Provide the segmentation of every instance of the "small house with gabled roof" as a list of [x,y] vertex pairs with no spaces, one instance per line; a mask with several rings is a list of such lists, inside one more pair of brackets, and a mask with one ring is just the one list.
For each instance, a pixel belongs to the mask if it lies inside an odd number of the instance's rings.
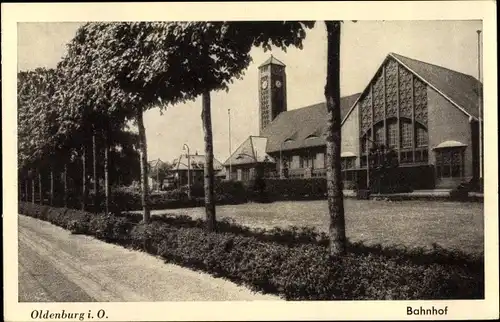
[[[177,182],[179,186],[188,185],[188,172],[190,179],[190,185],[198,184],[203,185],[204,177],[205,155],[200,155],[197,153],[188,155],[182,154],[177,158],[173,160],[173,167],[172,171],[174,174]],[[223,167],[221,162],[214,158],[213,163],[214,172],[216,176],[222,171],[224,171]]]
[[255,178],[256,172],[261,169],[266,173],[272,173],[276,168],[276,161],[266,152],[266,148],[268,139],[266,137],[254,136],[249,136],[231,155],[224,163],[226,170],[226,178],[239,181],[249,181]]

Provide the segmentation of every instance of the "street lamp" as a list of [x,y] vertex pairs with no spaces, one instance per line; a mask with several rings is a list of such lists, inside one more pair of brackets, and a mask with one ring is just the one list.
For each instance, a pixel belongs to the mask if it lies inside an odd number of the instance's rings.
[[191,191],[190,174],[190,157],[189,146],[186,144],[183,145],[183,150],[186,150],[187,152],[188,166],[188,170],[187,174],[188,178],[188,199],[191,199]]

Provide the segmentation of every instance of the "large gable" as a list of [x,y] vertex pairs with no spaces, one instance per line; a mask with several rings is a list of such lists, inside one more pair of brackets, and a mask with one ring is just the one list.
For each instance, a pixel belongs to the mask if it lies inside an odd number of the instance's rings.
[[[298,149],[307,147],[322,146],[326,144],[324,135],[326,127],[327,113],[326,104],[325,102],[281,113],[277,117],[268,127],[264,129],[262,136],[267,137],[267,153],[277,152],[281,150],[287,150]],[[341,119],[343,119],[358,97],[359,93],[341,98]]]
[[407,68],[443,95],[455,105],[468,115],[478,118],[478,90],[482,90],[482,85],[477,79],[472,76],[455,71],[439,66],[417,60],[393,53],[389,54],[397,60],[397,61]]
[[[365,103],[371,105],[369,91],[373,84],[374,95],[373,96],[374,103],[383,101],[383,90],[382,73],[384,66],[388,72],[399,73],[400,83],[411,83],[411,75],[415,76],[415,85],[422,85],[416,90],[425,90],[425,86],[430,86],[464,113],[477,119],[478,117],[478,89],[482,90],[482,84],[472,76],[461,73],[439,66],[417,60],[393,53],[389,53],[375,74],[362,93],[362,94],[347,114],[342,123],[346,121],[347,117],[356,106]],[[388,93],[388,105],[395,107],[396,101],[396,92]],[[396,84],[388,85],[388,91],[395,88]],[[403,111],[405,106],[400,106]],[[394,83],[396,78],[392,77]],[[403,100],[406,98],[402,97],[399,99]]]

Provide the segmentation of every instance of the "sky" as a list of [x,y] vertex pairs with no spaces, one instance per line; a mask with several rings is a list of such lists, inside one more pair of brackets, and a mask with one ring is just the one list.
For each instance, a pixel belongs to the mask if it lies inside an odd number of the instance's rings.
[[[478,77],[477,31],[482,29],[481,21],[441,21],[347,21],[342,24],[341,45],[341,97],[363,91],[388,53],[392,52]],[[286,65],[288,110],[294,109],[324,101],[324,87],[326,76],[326,32],[323,22],[317,22],[315,28],[308,31],[302,50],[290,48],[285,52],[274,49],[270,53],[258,48],[252,49],[251,54],[253,60],[242,79],[234,82],[227,92],[216,92],[211,94],[214,156],[223,163],[229,155],[229,126],[228,108],[231,116],[231,151],[235,150],[249,135],[258,135],[258,66],[270,57],[271,53]],[[194,101],[169,107],[161,113],[158,108],[147,111],[144,117],[147,139],[149,160],[171,161],[183,153],[182,146],[187,143],[191,153],[204,154],[203,133],[201,119],[201,98]],[[18,70],[26,70],[38,67],[54,67],[64,54],[68,43],[81,23],[18,23]]]

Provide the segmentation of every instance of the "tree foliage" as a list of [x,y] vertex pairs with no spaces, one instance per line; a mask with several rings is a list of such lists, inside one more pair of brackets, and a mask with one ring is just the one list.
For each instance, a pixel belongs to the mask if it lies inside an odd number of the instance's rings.
[[50,156],[53,156],[57,147],[58,131],[57,125],[60,120],[58,115],[54,98],[57,87],[57,75],[54,69],[38,68],[32,71],[22,71],[18,73],[18,82],[17,86],[18,94],[17,98],[18,108],[18,156],[19,168],[23,169],[37,164],[38,166]]
[[[67,54],[48,78],[52,80],[39,87],[40,79],[46,78],[28,73],[20,75],[19,100],[21,108],[20,123],[35,117],[40,124],[30,123],[20,130],[20,134],[30,138],[20,144],[20,159],[24,161],[37,159],[56,150],[66,151],[69,160],[75,160],[79,147],[87,145],[87,137],[103,132],[107,140],[116,136],[128,120],[134,120],[139,128],[137,147],[140,152],[141,176],[143,184],[144,218],[148,218],[147,201],[147,147],[142,115],[143,111],[155,107],[164,108],[203,95],[204,101],[202,117],[205,131],[206,155],[210,158],[212,142],[209,99],[211,91],[226,90],[235,79],[241,78],[251,61],[250,51],[254,45],[267,50],[274,46],[284,50],[289,46],[301,48],[307,29],[313,27],[314,22],[282,21],[270,22],[220,21],[216,22],[112,22],[88,23],[79,28],[75,36],[69,44]],[[42,113],[44,117],[36,117],[37,113]],[[35,93],[32,88],[43,91]],[[208,171],[212,166],[208,164]]]

